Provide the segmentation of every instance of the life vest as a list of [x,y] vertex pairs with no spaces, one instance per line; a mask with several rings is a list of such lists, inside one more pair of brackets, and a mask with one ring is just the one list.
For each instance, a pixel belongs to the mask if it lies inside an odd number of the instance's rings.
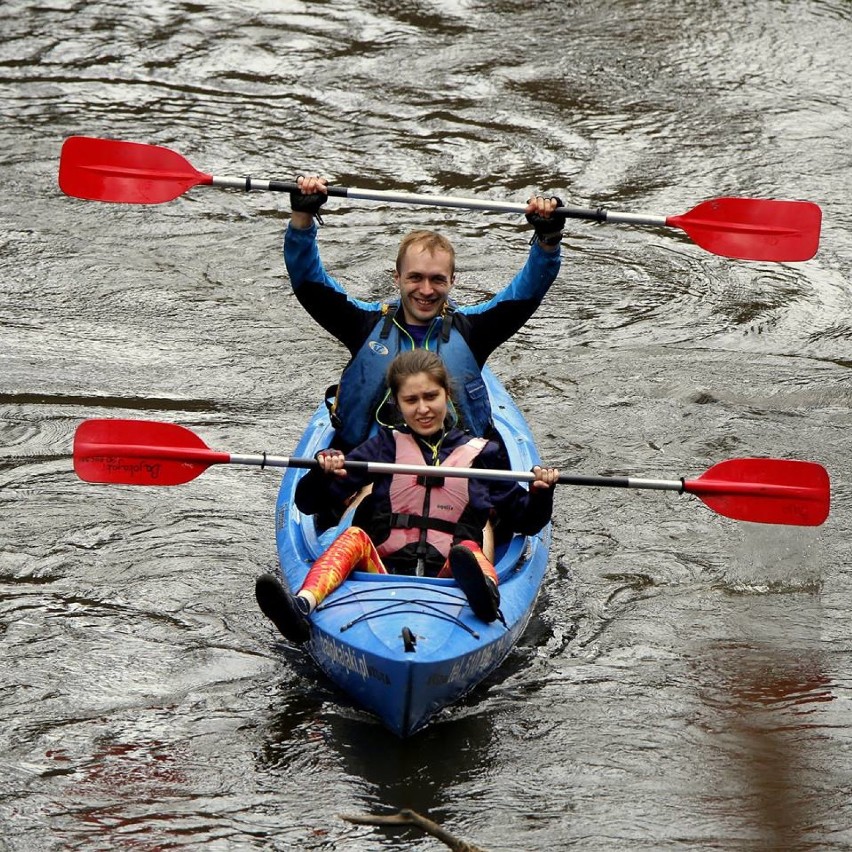
[[[436,470],[435,475],[422,476],[396,474],[392,477],[389,494],[390,502],[390,535],[377,547],[381,556],[388,556],[411,544],[429,544],[446,557],[452,545],[458,522],[469,502],[469,479],[459,477],[440,477],[440,467],[468,467],[487,444],[485,438],[472,438],[454,449]],[[423,456],[415,438],[408,433],[393,431],[396,448],[396,464],[423,465]]]
[[[347,449],[362,443],[382,425],[378,419],[379,411],[388,397],[384,374],[396,354],[415,348],[414,341],[397,319],[399,302],[383,305],[382,314],[367,339],[343,371],[338,385],[327,390],[326,401],[340,446]],[[476,436],[486,435],[491,425],[491,406],[481,371],[466,340],[457,327],[459,316],[449,304],[444,315],[434,318],[427,331],[422,347],[437,353],[441,358],[453,383],[453,400],[460,418],[460,426]]]

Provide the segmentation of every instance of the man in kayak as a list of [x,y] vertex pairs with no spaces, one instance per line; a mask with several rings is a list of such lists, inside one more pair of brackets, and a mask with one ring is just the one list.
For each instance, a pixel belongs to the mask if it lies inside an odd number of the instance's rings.
[[[471,436],[457,427],[450,405],[450,381],[446,367],[436,354],[420,348],[397,355],[386,374],[400,427],[385,428],[346,455],[333,448],[318,453],[318,467],[301,478],[294,497],[299,510],[309,515],[330,504],[342,509],[363,486],[372,485],[372,492],[357,506],[352,525],[344,531],[314,563],[296,596],[287,591],[273,574],[262,575],[256,582],[256,598],[261,609],[287,639],[300,644],[310,638],[309,614],[356,569],[370,572],[452,577],[462,589],[476,617],[487,623],[499,617],[498,578],[493,564],[482,551],[484,525],[493,511],[510,520],[513,532],[533,536],[549,522],[553,509],[553,486],[559,479],[558,469],[536,467],[529,491],[514,481],[440,476],[442,467],[509,468],[503,444]],[[343,469],[347,460],[435,466],[435,475],[427,477]]]
[[415,231],[404,238],[400,245],[394,275],[399,297],[387,304],[353,299],[326,271],[318,254],[316,217],[327,198],[327,182],[316,175],[297,178],[301,192],[291,194],[292,216],[285,235],[284,256],[294,294],[316,322],[347,346],[351,356],[338,384],[325,394],[336,433],[334,446],[346,450],[364,441],[382,422],[382,408],[388,397],[384,377],[389,362],[398,352],[421,347],[438,352],[447,366],[456,389],[455,400],[461,424],[476,437],[492,435],[490,403],[480,371],[492,352],[522,327],[538,307],[560,269],[560,242],[566,216],[553,210],[563,205],[560,199],[537,196],[530,200],[525,212],[535,231],[526,263],[507,286],[489,301],[469,307],[457,305],[448,297],[455,279],[455,255],[452,242],[432,231]]

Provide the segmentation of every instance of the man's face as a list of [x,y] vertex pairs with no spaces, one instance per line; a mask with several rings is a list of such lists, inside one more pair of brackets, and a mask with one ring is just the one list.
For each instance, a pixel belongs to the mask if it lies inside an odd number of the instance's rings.
[[400,270],[394,273],[394,280],[399,288],[404,316],[407,323],[418,325],[428,324],[434,317],[441,313],[452,285],[452,261],[449,253],[442,250],[431,251],[415,245],[408,248],[404,256]]

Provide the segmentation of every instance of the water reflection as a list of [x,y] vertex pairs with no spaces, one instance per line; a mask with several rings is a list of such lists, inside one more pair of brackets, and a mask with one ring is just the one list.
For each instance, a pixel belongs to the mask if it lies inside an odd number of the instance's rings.
[[452,804],[455,791],[459,786],[475,779],[488,769],[493,736],[492,724],[488,712],[481,712],[437,722],[409,740],[400,740],[384,732],[377,735],[356,720],[342,716],[336,717],[329,728],[348,772],[368,782],[375,804],[394,809],[409,808],[423,814],[439,814]]
[[347,706],[344,697],[332,691],[316,690],[309,696],[304,695],[270,717],[257,758],[259,766],[292,775],[317,765],[337,764],[344,774],[359,781],[365,809],[392,811],[408,808],[423,814],[439,814],[450,806],[457,786],[474,781],[490,769],[494,734],[493,723],[487,710],[460,713],[437,721],[413,737],[402,740],[387,731],[371,716]]
[[[167,741],[126,741],[106,737],[94,745],[94,751],[84,763],[76,762],[73,773],[74,779],[66,796],[79,804],[67,815],[82,824],[76,829],[71,822],[63,824],[63,833],[79,842],[87,838],[97,843],[100,836],[112,849],[137,849],[146,842],[143,838],[164,822],[183,823],[185,815],[178,813],[152,813],[147,809],[158,810],[157,802],[185,797],[190,776],[185,768],[187,754],[175,754],[175,744]],[[73,758],[60,748],[47,751],[45,756],[56,763],[58,769],[46,772],[45,776],[72,773],[68,767]],[[158,843],[149,848],[162,848]]]
[[710,737],[718,755],[717,773],[706,793],[708,807],[726,815],[727,821],[758,841],[754,848],[771,850],[813,847],[813,829],[824,813],[819,802],[824,783],[819,777],[821,766],[830,766],[833,760],[819,731],[825,717],[819,708],[835,699],[835,684],[826,671],[822,652],[814,650],[797,650],[767,642],[721,642],[708,646],[694,661],[694,674],[700,685],[699,693],[704,706],[698,723]]

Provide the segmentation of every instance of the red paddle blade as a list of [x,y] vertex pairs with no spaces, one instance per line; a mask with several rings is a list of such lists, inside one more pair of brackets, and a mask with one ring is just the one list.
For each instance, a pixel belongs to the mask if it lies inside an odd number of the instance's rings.
[[154,204],[170,201],[197,185],[211,183],[212,177],[197,170],[182,156],[164,147],[145,144],[78,136],[68,138],[63,145],[60,158],[59,185],[62,191],[71,196],[90,200],[142,204]]
[[684,491],[695,495],[720,514],[735,519],[759,523],[818,526],[828,518],[830,503],[830,487],[828,474],[822,466],[814,462],[761,458],[743,458],[724,461],[715,465],[695,480],[684,481]]
[[185,483],[199,476],[210,464],[230,462],[230,454],[210,450],[201,439],[189,430],[175,424],[147,421],[112,419],[92,419],[82,423],[76,430],[73,451],[75,472],[85,482],[165,486]]
[[718,255],[746,260],[785,261],[805,261],[813,257],[818,249],[821,224],[821,209],[812,202],[721,197],[703,202],[685,214],[667,217],[666,224],[684,230],[696,244]]

